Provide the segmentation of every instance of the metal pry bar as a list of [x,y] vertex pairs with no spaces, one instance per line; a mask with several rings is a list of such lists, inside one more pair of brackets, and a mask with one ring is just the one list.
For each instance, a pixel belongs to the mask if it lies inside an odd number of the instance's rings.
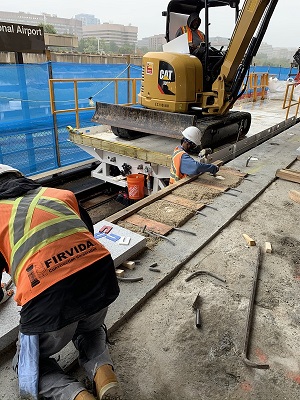
[[226,283],[226,279],[225,279],[214,274],[208,271],[202,270],[192,273],[189,277],[188,277],[184,280],[187,282],[196,277],[200,275],[207,275],[211,276],[220,281],[224,283]]
[[249,302],[247,317],[246,330],[244,342],[244,346],[242,354],[242,359],[244,363],[248,366],[253,368],[264,369],[269,369],[269,364],[264,364],[252,362],[248,357],[249,344],[250,340],[251,332],[251,326],[253,318],[253,313],[255,297],[258,279],[258,274],[262,256],[261,248],[258,247],[257,259],[253,281],[253,285],[251,294]]

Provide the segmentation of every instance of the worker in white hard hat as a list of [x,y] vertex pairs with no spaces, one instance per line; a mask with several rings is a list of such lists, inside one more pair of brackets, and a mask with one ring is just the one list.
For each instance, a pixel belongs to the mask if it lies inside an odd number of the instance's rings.
[[[15,168],[0,163],[0,281],[4,270],[10,275],[16,289],[15,300],[21,308],[17,351],[13,363],[13,368],[18,374],[19,390],[22,398],[39,399],[37,398],[80,400],[105,399],[122,400],[122,393],[113,366],[107,345],[107,333],[104,323],[108,307],[119,296],[119,288],[113,260],[110,253],[94,236],[94,227],[88,214],[79,204],[73,192],[49,187],[43,187],[37,182],[27,178]],[[52,356],[65,346],[72,341],[78,351],[78,362],[85,370],[94,388],[92,394],[83,384],[65,373]]]
[[200,129],[194,126],[190,126],[185,129],[182,133],[181,145],[176,147],[172,156],[171,166],[170,171],[170,179],[169,183],[172,184],[187,176],[196,175],[200,173],[209,172],[215,175],[219,170],[218,166],[212,164],[199,162],[189,155],[191,152],[201,145],[201,141],[202,135]]

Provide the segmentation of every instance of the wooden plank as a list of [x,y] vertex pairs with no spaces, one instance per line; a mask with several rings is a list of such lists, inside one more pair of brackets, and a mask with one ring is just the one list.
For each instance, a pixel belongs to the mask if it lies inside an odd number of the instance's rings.
[[193,210],[194,211],[198,211],[205,207],[205,204],[195,202],[195,201],[184,198],[171,194],[170,194],[166,196],[165,195],[164,200],[177,204],[179,204],[187,208],[189,208]]
[[99,137],[91,136],[84,134],[75,134],[70,132],[69,137],[72,142],[76,144],[81,144],[87,146],[92,147],[125,156],[141,160],[148,162],[155,163],[163,166],[170,167],[171,164],[172,154],[166,154],[161,152],[155,151],[140,147],[127,143],[114,141],[110,141]]
[[300,171],[297,171],[289,169],[278,169],[276,172],[276,177],[281,178],[281,179],[291,181],[296,183],[300,183]]
[[290,190],[289,193],[289,197],[294,201],[297,203],[300,203],[300,191],[292,190]]
[[146,224],[146,229],[153,232],[163,235],[165,235],[169,233],[173,228],[170,226],[166,224],[147,218],[141,216],[137,214],[133,214],[124,220],[124,221],[140,227],[143,228]]

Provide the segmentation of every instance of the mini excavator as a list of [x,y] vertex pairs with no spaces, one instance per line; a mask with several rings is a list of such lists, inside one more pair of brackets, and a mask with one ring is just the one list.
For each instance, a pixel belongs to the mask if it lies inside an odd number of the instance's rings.
[[[178,138],[182,137],[181,133],[187,126],[196,126],[202,131],[201,147],[215,147],[219,144],[244,137],[249,130],[251,123],[251,113],[231,110],[246,88],[245,82],[252,60],[259,48],[278,0],[245,0],[240,10],[240,0],[170,0],[166,11],[162,13],[166,18],[166,43],[176,40],[175,35],[179,26],[186,24],[189,15],[196,12],[204,19],[205,48],[200,57],[187,53],[163,51],[146,53],[143,57],[142,66],[142,81],[139,96],[139,105],[135,106],[117,105],[97,102],[93,121],[101,124],[110,125],[114,134],[122,138],[131,139],[147,134]],[[213,48],[209,42],[210,12],[212,8],[228,6],[234,10],[234,30],[226,50]],[[203,22],[200,29],[203,31]]]

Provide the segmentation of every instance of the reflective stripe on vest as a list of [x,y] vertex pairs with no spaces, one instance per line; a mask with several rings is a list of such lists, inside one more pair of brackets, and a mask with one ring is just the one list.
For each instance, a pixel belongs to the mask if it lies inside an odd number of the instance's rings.
[[178,181],[184,177],[187,176],[180,172],[180,164],[182,155],[184,152],[185,151],[178,147],[177,147],[174,152],[172,157],[170,171],[170,182],[171,184]]
[[[183,33],[187,33],[188,35],[188,43],[191,44],[193,43],[193,38],[192,31],[188,26],[184,26],[182,27],[181,28]],[[198,30],[196,32],[201,40],[202,41],[204,42],[205,40],[205,38],[202,32]]]
[[[4,201],[13,205],[12,212],[9,223],[9,233],[11,250],[11,257],[10,261],[12,278],[16,284],[23,265],[27,262],[28,258],[34,254],[40,249],[49,244],[54,242],[59,239],[69,236],[77,232],[83,231],[87,232],[88,230],[86,226],[76,213],[63,201],[46,196],[42,197],[47,188],[43,188],[28,192],[26,196],[18,198],[14,201]],[[32,216],[35,208],[52,214],[55,218],[47,220],[32,228],[30,228]]]

